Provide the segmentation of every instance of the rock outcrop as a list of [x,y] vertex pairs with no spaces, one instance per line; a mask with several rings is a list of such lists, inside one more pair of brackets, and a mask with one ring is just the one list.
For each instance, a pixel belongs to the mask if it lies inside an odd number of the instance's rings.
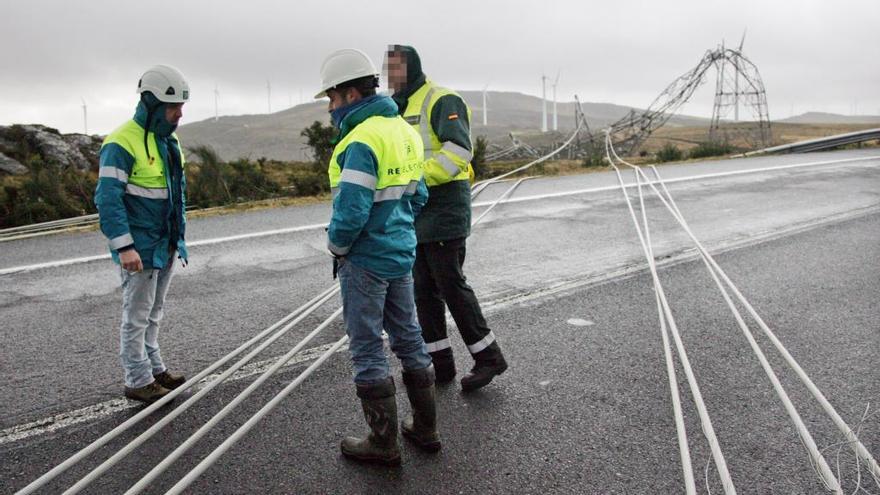
[[98,155],[103,138],[99,136],[92,136],[80,134],[62,134],[55,129],[40,125],[14,125],[10,126],[0,126],[0,172],[12,174],[22,174],[27,172],[27,164],[34,155],[46,164],[63,168],[75,168],[81,170],[96,169],[98,165]]
[[17,175],[21,175],[27,173],[28,171],[27,167],[26,167],[16,160],[11,158],[0,152],[0,172],[4,172],[8,174]]

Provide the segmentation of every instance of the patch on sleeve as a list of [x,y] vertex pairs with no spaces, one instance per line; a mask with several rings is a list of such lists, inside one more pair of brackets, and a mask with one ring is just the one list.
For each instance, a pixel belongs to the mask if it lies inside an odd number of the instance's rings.
[[453,113],[448,116],[448,120],[457,120],[459,117],[457,113]]

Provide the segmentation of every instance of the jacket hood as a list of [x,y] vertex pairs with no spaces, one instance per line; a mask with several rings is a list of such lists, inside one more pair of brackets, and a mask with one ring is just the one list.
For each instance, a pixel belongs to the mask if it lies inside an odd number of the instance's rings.
[[407,80],[406,87],[402,90],[394,93],[393,98],[398,105],[400,112],[405,111],[407,99],[426,82],[426,75],[423,73],[420,58],[417,52],[413,47],[405,45],[394,45],[390,51],[403,54],[404,55],[407,69]]
[[335,144],[342,140],[351,130],[368,118],[373,116],[396,117],[398,114],[398,108],[394,101],[389,97],[382,95],[373,95],[347,106],[334,111],[333,120],[338,123],[339,132],[333,142]]
[[[150,92],[144,92],[137,106],[134,119],[141,127],[162,137],[168,137],[175,131],[177,126],[170,123],[165,119],[167,104],[160,101]],[[150,123],[146,122],[149,117]]]

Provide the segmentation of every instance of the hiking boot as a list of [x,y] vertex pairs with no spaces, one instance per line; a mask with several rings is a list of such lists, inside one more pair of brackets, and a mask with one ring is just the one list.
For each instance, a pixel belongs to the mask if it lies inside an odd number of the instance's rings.
[[449,383],[453,381],[456,375],[455,363],[451,348],[447,348],[436,352],[430,353],[435,371],[435,382],[437,385],[441,385]]
[[428,452],[438,452],[441,448],[440,436],[437,430],[434,376],[434,367],[430,366],[424,369],[413,371],[403,370],[403,380],[412,409],[412,415],[401,423],[401,431],[404,437],[413,442],[421,449]]
[[495,376],[502,374],[508,367],[497,343],[493,342],[489,347],[474,355],[475,360],[475,364],[471,371],[464,376],[461,380],[462,391],[466,392],[475,390],[489,384]]
[[163,387],[167,389],[172,390],[177,388],[186,382],[186,378],[182,375],[173,374],[167,370],[166,370],[158,374],[153,375],[154,379]]
[[147,385],[142,387],[136,388],[125,387],[124,394],[127,398],[149,404],[153,403],[170,393],[170,390],[162,386],[156,380]]
[[361,401],[365,419],[371,431],[365,438],[347,437],[340,443],[342,455],[357,461],[375,463],[392,466],[401,465],[401,460],[398,439],[397,413],[394,382],[391,376],[384,381],[377,384],[365,385],[357,384],[357,394]]

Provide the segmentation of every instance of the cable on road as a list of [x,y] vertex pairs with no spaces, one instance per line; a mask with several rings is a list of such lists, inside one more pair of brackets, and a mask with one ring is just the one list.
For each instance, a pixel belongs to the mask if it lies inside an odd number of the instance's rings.
[[[279,359],[265,372],[232,400],[222,409],[170,454],[124,494],[131,495],[138,493],[148,486],[158,475],[162,473],[176,460],[233,410],[279,369],[296,355],[304,346],[308,342],[329,326],[334,320],[342,314],[342,308],[339,308],[318,326],[298,344]],[[255,422],[263,416],[259,416]]]
[[[711,273],[721,277],[743,306],[752,317],[787,363],[813,395],[841,432],[847,439],[855,453],[868,467],[875,479],[880,478],[880,467],[852,430],[843,420],[824,395],[797,362],[727,275],[692,232],[669,192],[656,167],[651,165],[652,172],[665,192],[665,198],[651,182],[649,184],[676,220],[685,231],[694,243]],[[625,164],[638,170],[643,176],[647,178],[640,168],[621,160]],[[726,293],[714,275],[712,275],[723,294]],[[727,303],[737,315],[738,312],[731,302]]]
[[259,333],[176,389],[154,403],[146,407],[135,415],[99,438],[19,491],[17,495],[31,494],[80,461],[115,438],[119,435],[157,410],[163,407],[185,391],[199,383],[203,379],[267,335],[292,319],[305,313],[317,309],[319,301],[325,300],[331,296],[337,288],[330,287],[271,326]]
[[[857,455],[869,466],[876,481],[876,463],[852,431],[840,418],[821,393],[810,380],[750,305],[693,234],[655,167],[651,166],[657,182],[664,190],[665,195],[660,193],[641,168],[622,160],[611,146],[610,150],[616,160],[634,169],[635,173],[642,175],[676,220],[691,238],[696,245],[705,264],[753,349],[797,429],[800,438],[810,455],[811,464],[826,488],[837,493],[842,493],[842,488],[824,458],[818,450],[813,439],[781,385],[763,353],[758,346],[754,338],[718,277],[720,275],[735,293],[740,301],[748,310],[790,365],[807,385],[850,442]],[[609,154],[608,158],[613,167],[614,160]]]
[[[726,494],[732,495],[736,493],[725,459],[719,445],[700,390],[682,342],[677,325],[673,316],[657,272],[656,265],[636,216],[619,169],[610,158],[610,138],[606,130],[606,154],[615,172],[649,267],[651,273],[656,295],[661,304],[663,314],[671,330],[678,354],[687,379],[701,423],[703,431],[706,436]],[[690,465],[689,456],[689,448],[686,443],[682,444],[681,439],[687,437],[679,431],[679,448],[683,467]],[[682,471],[686,481],[686,488],[691,494],[696,492],[692,470]],[[676,419],[677,431],[680,425],[683,429],[683,419]],[[676,390],[677,386],[671,389]]]
[[[142,444],[169,423],[223,382],[236,371],[245,365],[270,345],[286,334],[293,327],[338,293],[338,289],[323,292],[321,299],[304,311],[295,319],[286,325],[215,379],[197,393],[189,398],[170,412],[158,422],[152,426],[66,491],[63,495],[72,495],[80,491],[136,448]],[[299,352],[317,333],[313,332],[294,347],[294,352]]]

